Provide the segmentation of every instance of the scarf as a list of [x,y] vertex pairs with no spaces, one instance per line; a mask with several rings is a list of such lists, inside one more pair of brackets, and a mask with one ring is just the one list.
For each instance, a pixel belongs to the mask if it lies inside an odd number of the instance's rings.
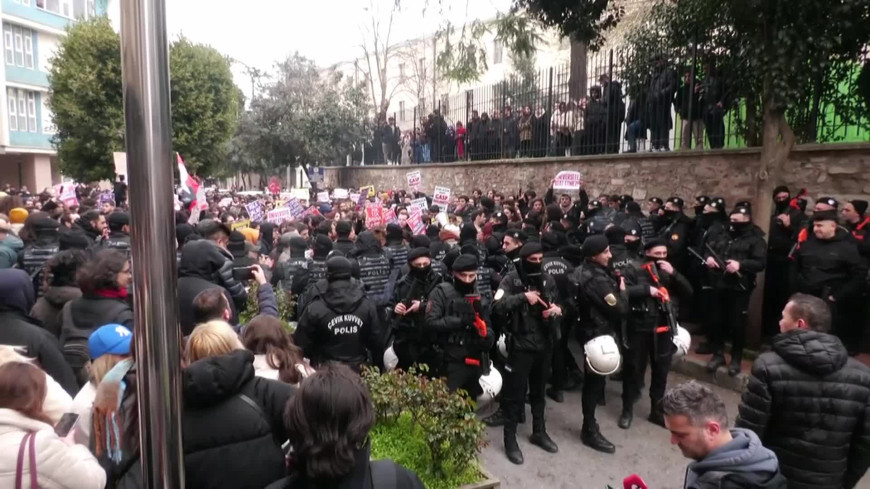
[[105,376],[98,386],[93,408],[93,425],[95,445],[95,453],[98,457],[105,451],[111,461],[118,465],[123,459],[123,454],[120,423],[118,415],[127,385],[124,379],[135,364],[132,358],[127,358],[117,363]]
[[106,298],[111,298],[126,299],[128,294],[126,288],[120,288],[116,289],[108,289],[98,290],[94,292],[95,296]]

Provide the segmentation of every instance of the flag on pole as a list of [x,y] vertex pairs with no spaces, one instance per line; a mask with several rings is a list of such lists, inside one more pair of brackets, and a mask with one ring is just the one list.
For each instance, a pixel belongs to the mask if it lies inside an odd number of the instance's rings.
[[180,180],[181,185],[185,191],[189,193],[192,197],[192,201],[189,207],[191,214],[189,223],[195,225],[199,220],[201,210],[208,208],[207,200],[205,194],[205,188],[199,184],[195,177],[191,176],[188,172],[183,159],[179,153],[176,153]]

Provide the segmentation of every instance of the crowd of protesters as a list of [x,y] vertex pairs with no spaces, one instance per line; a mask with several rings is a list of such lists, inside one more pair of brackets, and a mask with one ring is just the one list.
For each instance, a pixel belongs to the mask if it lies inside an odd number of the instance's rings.
[[[204,204],[183,193],[175,216],[178,262],[179,335],[183,337],[183,445],[187,488],[423,487],[416,475],[390,462],[370,462],[368,433],[374,423],[370,396],[357,374],[365,365],[387,370],[425,364],[424,376],[443,377],[451,390],[461,389],[481,404],[499,401],[499,408],[484,422],[502,427],[505,456],[515,464],[525,463],[516,430],[526,419],[526,398],[531,405],[531,444],[549,453],[559,452],[546,427],[546,399],[564,403],[564,391],[582,386],[581,443],[609,455],[617,450],[596,418],[607,378],[622,377],[620,429],[630,429],[650,365],[648,422],[663,426],[691,463],[685,488],[743,487],[855,487],[870,465],[870,369],[851,357],[866,346],[870,227],[866,201],[817,197],[809,217],[805,196],[777,187],[768,242],[752,217],[751,203],[706,196],[657,198],[638,203],[626,195],[589,195],[584,188],[564,194],[550,187],[542,197],[532,190],[460,194],[441,207],[425,194],[393,189],[361,189],[355,200],[346,197],[298,199],[299,216],[276,218],[269,212],[290,206],[289,196],[209,193]],[[139,263],[131,263],[129,215],[119,182],[113,195],[83,185],[75,201],[61,202],[49,189],[37,195],[8,187],[0,200],[0,250],[7,261],[0,271],[0,447],[0,480],[30,477],[32,487],[142,487],[138,448],[137,364],[130,342],[137,332],[130,289]],[[736,375],[741,371],[750,297],[759,272],[784,265],[790,278],[767,280],[764,308],[773,314],[772,351],[758,357],[732,430],[722,400],[695,382],[666,388],[673,356],[688,353],[692,340],[677,320],[697,323],[709,341],[695,348],[710,353],[709,370]],[[51,427],[62,424],[66,412],[78,416],[73,430],[59,434]],[[278,294],[292,304],[292,317],[279,318]],[[256,286],[255,306],[247,297]]]

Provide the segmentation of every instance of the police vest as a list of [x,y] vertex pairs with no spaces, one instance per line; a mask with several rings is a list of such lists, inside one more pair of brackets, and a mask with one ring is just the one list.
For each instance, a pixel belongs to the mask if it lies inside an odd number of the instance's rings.
[[300,270],[308,269],[309,263],[307,259],[301,258],[292,258],[283,264],[284,270],[284,275],[279,284],[284,291],[289,293],[292,289],[294,277],[299,274]]
[[365,286],[366,296],[372,300],[376,305],[382,305],[387,303],[389,299],[387,288],[391,273],[391,269],[389,259],[385,256],[380,254],[376,256],[361,256],[357,258],[360,272],[360,279]]
[[33,282],[34,289],[38,297],[43,296],[42,284],[43,280],[45,263],[53,256],[59,252],[59,244],[50,244],[48,245],[36,245],[25,247],[23,251],[22,260],[22,267],[30,276]]

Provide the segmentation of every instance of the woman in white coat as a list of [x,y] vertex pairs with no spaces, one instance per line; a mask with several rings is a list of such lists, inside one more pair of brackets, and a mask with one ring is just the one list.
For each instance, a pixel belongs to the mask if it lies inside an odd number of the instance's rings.
[[[103,489],[106,482],[106,474],[95,458],[86,447],[74,444],[71,436],[61,439],[55,433],[51,421],[43,410],[47,391],[45,374],[35,366],[21,362],[8,362],[0,366],[0,488],[14,488],[19,477],[24,488],[38,489]],[[19,452],[23,454],[23,463],[18,466]],[[37,483],[34,487],[31,481],[33,472]]]

